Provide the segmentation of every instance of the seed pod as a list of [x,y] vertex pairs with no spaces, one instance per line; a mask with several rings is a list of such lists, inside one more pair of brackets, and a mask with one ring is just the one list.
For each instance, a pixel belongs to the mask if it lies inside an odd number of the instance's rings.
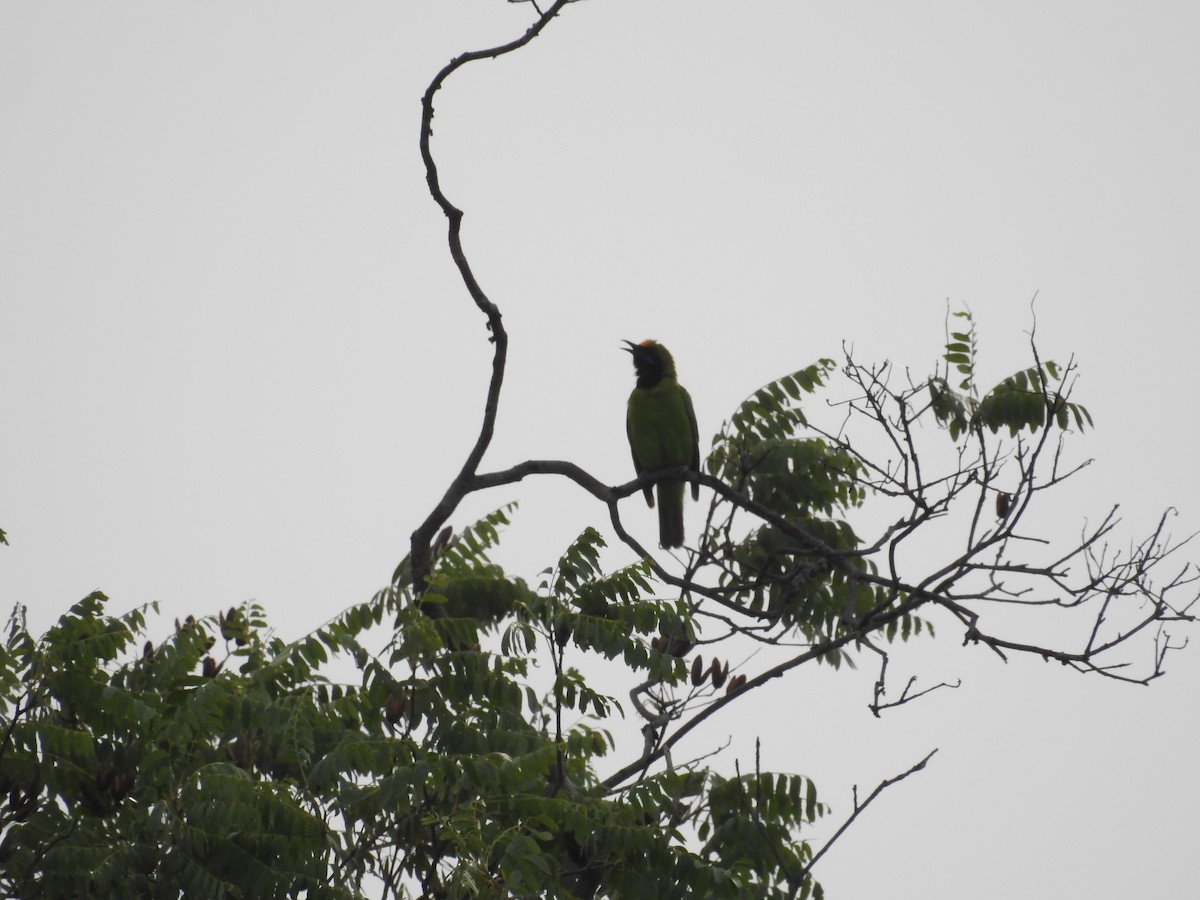
[[390,695],[387,700],[385,708],[385,717],[389,723],[395,725],[399,720],[403,714],[407,706],[407,698],[404,696]]
[[705,672],[702,660],[702,656],[698,654],[694,660],[691,669],[691,682],[693,686],[699,687],[705,679]]
[[726,694],[732,694],[737,692],[747,683],[747,676],[744,674],[740,674],[731,679],[726,689]]
[[709,670],[713,687],[719,689],[725,683],[728,673],[728,662],[725,663],[723,668],[719,659],[714,658]]
[[1001,519],[1005,518],[1008,514],[1011,508],[1012,496],[1005,492],[997,492],[995,508],[997,517]]

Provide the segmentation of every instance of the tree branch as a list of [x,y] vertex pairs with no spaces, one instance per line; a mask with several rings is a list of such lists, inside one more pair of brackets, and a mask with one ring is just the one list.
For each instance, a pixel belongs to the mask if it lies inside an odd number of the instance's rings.
[[796,875],[789,879],[792,889],[792,897],[796,896],[805,878],[812,870],[817,863],[858,817],[884,790],[923,769],[932,757],[939,751],[935,748],[921,760],[902,773],[881,782],[860,805],[857,800],[857,789],[855,793],[855,805],[852,813],[820,850],[816,852],[811,861]]
[[447,217],[449,249],[454,262],[472,299],[485,316],[494,346],[492,369],[480,432],[462,467],[435,508],[411,536],[411,553],[414,595],[420,596],[426,586],[431,564],[430,541],[470,489],[470,483],[492,439],[506,363],[507,335],[502,323],[499,308],[489,300],[473,273],[462,245],[461,230],[463,212],[448,199],[441,187],[439,173],[431,148],[434,97],[451,74],[468,63],[482,59],[499,57],[525,46],[545,28],[569,0],[556,0],[521,37],[502,45],[484,50],[468,52],[453,59],[438,72],[429,85],[422,99],[420,149],[430,193]]

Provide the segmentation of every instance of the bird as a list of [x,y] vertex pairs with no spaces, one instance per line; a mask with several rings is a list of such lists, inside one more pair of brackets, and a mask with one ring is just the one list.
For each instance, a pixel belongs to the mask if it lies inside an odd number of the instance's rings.
[[[699,473],[699,436],[692,400],[686,389],[678,383],[673,357],[665,347],[652,339],[636,343],[626,340],[624,349],[632,355],[637,381],[628,401],[626,425],[635,471],[638,476],[659,470],[686,467],[689,473]],[[657,487],[660,546],[665,549],[681,547],[684,540],[683,508],[684,486],[682,481],[660,482]],[[643,491],[649,507],[655,507],[654,489],[648,486]],[[693,500],[699,499],[699,484],[692,481]]]

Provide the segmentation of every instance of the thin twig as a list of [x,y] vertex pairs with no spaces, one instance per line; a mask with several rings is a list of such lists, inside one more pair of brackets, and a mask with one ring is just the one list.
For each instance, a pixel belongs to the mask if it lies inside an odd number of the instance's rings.
[[811,861],[800,872],[794,881],[793,897],[805,878],[817,863],[865,809],[885,790],[889,787],[924,769],[927,763],[938,750],[934,748],[921,760],[902,773],[882,781],[862,803],[858,803],[856,798],[854,810],[851,814],[819,851],[815,853]]

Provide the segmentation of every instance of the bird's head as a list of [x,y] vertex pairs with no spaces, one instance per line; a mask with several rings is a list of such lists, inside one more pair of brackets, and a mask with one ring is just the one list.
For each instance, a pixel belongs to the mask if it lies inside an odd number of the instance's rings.
[[673,358],[667,349],[652,339],[648,339],[639,343],[623,341],[627,345],[624,349],[632,354],[638,386],[645,388],[653,387],[665,377],[676,379],[676,373]]

